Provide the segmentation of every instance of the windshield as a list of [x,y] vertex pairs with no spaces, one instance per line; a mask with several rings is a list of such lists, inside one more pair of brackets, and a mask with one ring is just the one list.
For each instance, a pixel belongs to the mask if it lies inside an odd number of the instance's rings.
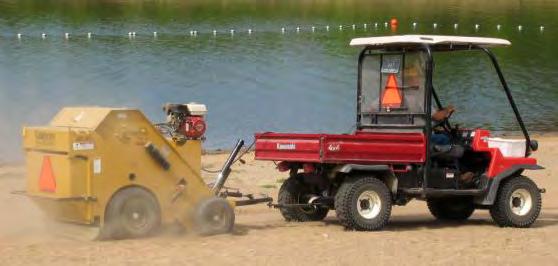
[[361,84],[359,107],[360,125],[366,127],[372,127],[376,125],[408,125],[423,126],[425,121],[424,117],[425,111],[424,105],[425,101],[424,93],[425,77],[425,67],[426,57],[423,52],[403,52],[399,53],[369,54],[364,56],[361,68]]

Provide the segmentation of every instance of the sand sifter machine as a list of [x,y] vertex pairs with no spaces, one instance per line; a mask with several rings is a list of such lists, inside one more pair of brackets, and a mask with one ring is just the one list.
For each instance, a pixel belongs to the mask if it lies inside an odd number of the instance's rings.
[[223,190],[231,165],[236,162],[244,142],[239,140],[213,184],[206,184],[201,175],[202,142],[206,128],[204,117],[207,111],[204,104],[165,104],[163,109],[167,116],[166,123],[152,124],[139,110],[123,108],[79,107],[63,108],[52,120],[48,126],[22,128],[27,170],[27,195],[49,216],[70,224],[79,224],[93,232],[96,239],[114,239],[144,237],[152,234],[164,225],[178,225],[182,228],[204,234],[214,234],[230,232],[234,225],[234,207],[272,201],[265,195],[256,197],[235,191]]

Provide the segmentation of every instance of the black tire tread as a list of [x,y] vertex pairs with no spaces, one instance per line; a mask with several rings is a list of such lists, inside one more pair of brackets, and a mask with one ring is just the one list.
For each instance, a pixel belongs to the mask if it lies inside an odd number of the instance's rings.
[[[454,198],[439,198],[427,199],[427,205],[430,212],[433,216],[439,220],[458,221],[463,221],[468,219],[472,215],[475,210],[473,199],[468,197],[458,197]],[[456,207],[461,207],[458,209],[454,208]],[[459,203],[462,206],[458,206]]]
[[[391,213],[392,202],[391,201],[391,193],[385,184],[379,179],[372,177],[348,177],[342,184],[338,190],[335,199],[335,208],[337,217],[340,223],[347,229],[361,231],[375,231],[380,230],[388,223]],[[373,184],[377,187],[379,191],[377,191],[382,199],[382,201],[385,205],[379,215],[379,219],[370,224],[359,223],[356,218],[352,216],[353,210],[352,203],[357,191],[360,187],[367,184]]]
[[[495,223],[501,227],[507,227],[526,228],[531,226],[535,222],[539,215],[542,207],[542,199],[537,185],[530,179],[524,176],[514,176],[516,177],[511,177],[504,181],[500,186],[494,203],[489,210],[491,216]],[[522,187],[528,189],[532,193],[533,201],[532,214],[527,217],[529,218],[525,220],[519,219],[515,219],[513,214],[509,208],[508,196],[516,187]]]
[[[233,209],[230,205],[225,199],[217,197],[211,197],[202,201],[197,208],[196,215],[195,219],[197,228],[196,229],[198,234],[206,236],[213,235],[229,233],[233,231],[235,220],[235,214]],[[210,213],[218,208],[224,208],[225,215],[224,219],[225,219],[223,227],[212,227],[204,220],[208,212]]]
[[[114,239],[137,238],[147,237],[152,235],[160,228],[161,222],[161,215],[160,206],[155,196],[146,190],[140,187],[128,187],[116,192],[107,205],[105,212],[105,223],[101,230],[100,239]],[[122,225],[119,220],[120,211],[123,205],[128,198],[134,197],[135,196],[143,197],[148,203],[153,205],[154,211],[156,215],[154,222],[150,230],[144,233],[140,234],[135,233],[129,230]]]
[[[300,222],[317,221],[322,221],[327,215],[330,209],[324,208],[320,208],[316,209],[313,213],[304,212],[299,208],[280,208],[280,212],[286,221]],[[303,203],[296,198],[300,191],[304,188],[304,184],[300,181],[299,181],[296,176],[287,179],[283,183],[279,190],[278,199],[278,204],[290,204]]]

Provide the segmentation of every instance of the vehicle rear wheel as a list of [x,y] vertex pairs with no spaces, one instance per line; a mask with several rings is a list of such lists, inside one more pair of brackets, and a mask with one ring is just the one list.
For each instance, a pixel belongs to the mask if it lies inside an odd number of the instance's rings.
[[387,223],[390,217],[392,205],[391,194],[388,188],[381,180],[371,177],[350,178],[343,182],[335,197],[335,207],[337,216],[341,224],[348,229],[363,231],[373,231],[382,229]]
[[235,218],[234,210],[230,205],[228,201],[222,198],[212,197],[202,201],[197,208],[195,217],[197,233],[204,235],[211,235],[228,233],[232,231],[234,226]]
[[102,238],[109,239],[137,238],[144,237],[151,235],[159,228],[161,221],[160,208],[157,199],[150,193],[144,189],[137,187],[130,187],[117,192],[113,197],[109,203],[106,210],[105,223],[102,229]]
[[[279,205],[298,204],[307,204],[311,197],[310,188],[302,182],[295,176],[287,179],[280,188],[278,198]],[[327,215],[329,211],[329,208],[323,207],[288,207],[279,209],[286,221],[306,222],[309,221],[319,221],[324,219]]]
[[531,226],[536,220],[540,213],[542,202],[540,192],[535,183],[529,178],[522,176],[516,176],[504,181],[504,182],[500,187],[495,201],[490,209],[490,213],[494,221],[501,227],[512,227],[525,228]]
[[427,199],[427,205],[429,210],[433,216],[439,220],[447,220],[460,221],[468,219],[473,213],[475,209],[474,203],[472,198],[468,197],[451,197],[449,198],[435,198]]

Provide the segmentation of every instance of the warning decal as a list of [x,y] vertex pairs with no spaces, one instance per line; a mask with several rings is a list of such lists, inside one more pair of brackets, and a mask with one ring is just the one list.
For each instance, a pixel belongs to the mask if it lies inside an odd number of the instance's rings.
[[56,190],[56,182],[52,166],[51,161],[49,156],[44,156],[39,179],[39,188],[41,191],[48,192],[55,192]]

